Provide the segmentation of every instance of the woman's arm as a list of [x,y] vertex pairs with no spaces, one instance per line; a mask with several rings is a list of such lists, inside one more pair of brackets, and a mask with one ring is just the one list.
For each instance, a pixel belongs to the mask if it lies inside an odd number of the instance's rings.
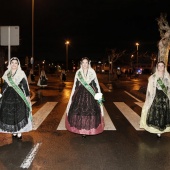
[[2,93],[5,92],[8,87],[8,83],[4,80],[2,87]]
[[24,92],[27,98],[28,97],[30,96],[30,93],[27,82],[25,78],[23,78],[20,83],[19,86],[20,86],[23,91],[24,89]]

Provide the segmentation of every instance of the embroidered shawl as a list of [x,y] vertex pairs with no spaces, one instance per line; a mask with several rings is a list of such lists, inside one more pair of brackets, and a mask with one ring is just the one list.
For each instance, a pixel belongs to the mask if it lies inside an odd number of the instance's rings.
[[7,69],[2,77],[4,81],[5,80],[8,84],[10,87],[11,85],[11,84],[8,79],[7,74],[11,71],[11,67],[10,62],[15,58],[17,59],[18,63],[18,68],[14,76],[13,75],[13,80],[16,85],[18,85],[24,77],[27,83],[28,89],[29,89],[27,78],[24,71],[22,70],[20,64],[19,59],[15,57],[13,57],[12,59],[11,57],[9,64],[8,62],[8,67],[7,68],[9,69]]

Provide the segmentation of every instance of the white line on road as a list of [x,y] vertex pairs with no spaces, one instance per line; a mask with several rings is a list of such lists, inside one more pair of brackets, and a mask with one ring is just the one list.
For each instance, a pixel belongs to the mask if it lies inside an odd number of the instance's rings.
[[35,92],[31,91],[32,95],[30,99],[31,101],[35,96]]
[[38,110],[33,116],[33,124],[32,122],[33,126],[33,130],[36,130],[45,119],[48,115],[53,109],[57,103],[58,102],[48,102],[42,107],[40,107],[42,108]]
[[20,167],[20,168],[24,168],[22,169],[27,168],[28,169],[32,162],[35,156],[38,151],[39,148],[42,143],[38,143],[35,145],[34,146],[30,151],[24,160]]
[[35,102],[36,104],[36,101],[31,101],[32,106]]
[[104,92],[110,92],[110,90],[102,83],[100,83],[100,85],[102,88]]
[[[105,107],[103,107],[104,109],[104,119],[105,125],[104,130],[116,130],[116,129],[112,121],[111,120],[109,115],[108,114],[107,109],[106,111]],[[64,112],[64,114],[62,118],[58,127],[57,126],[57,130],[66,130],[65,126],[65,122],[66,112]]]
[[136,104],[142,108],[144,104],[143,102],[135,102],[135,104]]
[[105,107],[103,107],[104,111],[104,119],[105,125],[104,130],[116,130],[116,129],[112,121],[111,120],[109,115]]
[[144,130],[139,127],[140,120],[140,116],[135,112],[127,105],[123,102],[113,102],[121,112],[132,125],[136,130]]
[[139,102],[143,102],[142,101],[138,99],[126,91],[123,91],[133,98]]
[[65,111],[63,115],[59,125],[58,124],[57,130],[66,130],[65,125],[66,111]]

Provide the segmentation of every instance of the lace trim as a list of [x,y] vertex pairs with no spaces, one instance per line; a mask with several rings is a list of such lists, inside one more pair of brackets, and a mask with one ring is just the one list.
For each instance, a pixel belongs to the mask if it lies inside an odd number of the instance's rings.
[[68,117],[68,121],[71,127],[75,127],[80,130],[80,129],[84,129],[89,130],[95,128],[95,129],[100,125],[101,121],[101,117],[100,115],[98,116],[87,116],[77,115],[73,115]]
[[26,118],[25,117],[22,121],[14,125],[8,125],[0,121],[0,129],[2,129],[4,131],[10,132],[14,132],[18,131],[23,128],[28,124],[28,119]]

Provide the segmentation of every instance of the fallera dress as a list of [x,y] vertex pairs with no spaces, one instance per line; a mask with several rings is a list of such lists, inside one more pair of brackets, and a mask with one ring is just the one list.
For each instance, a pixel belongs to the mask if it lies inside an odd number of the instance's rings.
[[164,76],[162,79],[158,77],[158,74],[156,70],[156,73],[155,73],[149,77],[149,80],[146,94],[146,98],[143,108],[142,106],[142,111],[140,123],[140,128],[144,128],[146,130],[151,133],[160,134],[166,132],[170,132],[170,79],[169,74],[166,70]]
[[46,87],[48,84],[48,80],[44,70],[42,70],[38,81],[37,86],[42,87]]
[[[83,74],[83,70],[81,69],[78,70],[75,75],[75,78],[73,87],[69,102],[67,106],[66,113],[66,129],[74,133],[89,135],[94,135],[103,132],[104,128],[103,107],[103,105],[98,103],[98,101],[94,99],[94,96],[87,89],[83,83],[86,83],[97,93],[101,92],[100,89],[96,75],[95,71],[91,68],[88,71],[87,77],[86,78]],[[85,82],[81,81],[80,74],[82,77]]]
[[[31,104],[29,103],[26,104],[22,97],[19,94],[14,88],[10,81],[9,82],[8,76],[9,70],[8,70],[4,73],[3,77],[4,81],[2,88],[2,96],[0,99],[1,103],[0,112],[0,132],[5,133],[18,133],[27,132],[32,130],[32,120],[31,122],[32,117],[32,113]],[[19,68],[16,73],[13,77],[11,77],[16,86],[23,92],[22,94],[25,98],[30,95],[28,84],[25,73]]]

